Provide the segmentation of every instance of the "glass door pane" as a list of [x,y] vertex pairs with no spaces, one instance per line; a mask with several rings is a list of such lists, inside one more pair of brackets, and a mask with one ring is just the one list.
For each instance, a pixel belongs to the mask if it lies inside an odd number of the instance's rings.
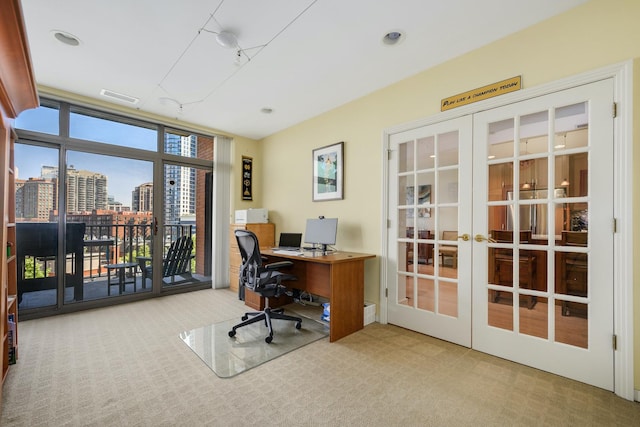
[[209,169],[171,164],[165,164],[164,169],[164,194],[163,198],[164,212],[164,224],[161,231],[163,253],[161,266],[157,260],[161,272],[162,288],[167,287],[193,284],[211,280],[212,267],[211,260],[211,231],[210,227],[212,215],[212,185],[213,172]]
[[56,305],[58,296],[58,284],[61,279],[60,269],[62,264],[58,259],[59,248],[58,229],[58,220],[55,214],[57,207],[57,177],[51,174],[51,168],[57,168],[59,160],[59,149],[16,143],[15,148],[16,182],[15,194],[16,206],[16,253],[18,260],[17,282],[19,310],[25,310]]
[[65,291],[64,303],[70,303],[151,291],[150,281],[146,281],[144,273],[151,255],[151,236],[153,224],[152,197],[153,162],[73,151],[68,151],[66,158],[66,190],[65,194],[67,234],[72,229],[74,238],[67,240],[67,252],[77,253],[78,247],[82,258],[66,265],[68,276],[76,276],[80,270],[84,289],[82,293]]

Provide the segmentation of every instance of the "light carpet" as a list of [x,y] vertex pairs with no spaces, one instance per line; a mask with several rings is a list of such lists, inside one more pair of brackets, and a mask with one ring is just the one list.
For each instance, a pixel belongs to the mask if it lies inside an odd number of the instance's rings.
[[295,326],[295,322],[273,319],[272,324],[275,339],[269,344],[264,341],[269,332],[262,321],[239,328],[235,337],[231,338],[228,333],[235,324],[239,323],[240,319],[236,318],[183,332],[179,336],[200,358],[211,369],[221,378],[228,378],[248,370],[329,335],[328,326],[302,316],[302,328],[298,330]]
[[4,384],[0,422],[1,427],[178,427],[223,426],[380,427],[577,426],[634,426],[640,418],[640,403],[627,401],[610,392],[530,368],[391,325],[372,323],[362,330],[332,343],[323,338],[232,378],[219,378],[178,337],[180,332],[242,316],[248,307],[229,289],[209,289],[81,312],[19,322],[19,363],[11,366]]

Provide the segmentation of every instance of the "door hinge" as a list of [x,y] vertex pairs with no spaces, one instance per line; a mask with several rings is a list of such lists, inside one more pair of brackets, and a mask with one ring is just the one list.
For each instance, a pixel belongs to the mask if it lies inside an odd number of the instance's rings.
[[612,344],[614,352],[616,349],[617,351],[617,335],[614,334],[612,337]]
[[385,288],[385,297],[388,298],[388,288]]
[[617,233],[617,220],[615,217],[613,220],[613,232],[616,233]]
[[617,103],[614,102],[612,108],[612,117],[615,118],[617,117]]
[[387,219],[387,228],[391,228],[391,220],[389,219]]
[[391,160],[392,152],[392,150],[391,149],[387,149],[387,156],[388,160]]

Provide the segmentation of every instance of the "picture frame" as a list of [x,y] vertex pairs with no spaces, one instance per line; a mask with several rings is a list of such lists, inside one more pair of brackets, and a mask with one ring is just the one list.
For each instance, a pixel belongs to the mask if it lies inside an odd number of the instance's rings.
[[317,201],[340,200],[344,198],[344,162],[343,158],[344,152],[344,142],[340,142],[335,144],[329,145],[312,150],[313,175],[312,180],[313,202]]
[[[408,186],[406,189],[406,195],[407,205],[413,205],[415,201],[418,205],[417,210],[418,217],[423,218],[431,218],[431,208],[421,207],[421,205],[430,204],[431,202],[431,184],[423,184],[418,186],[417,201],[415,198],[415,188],[412,186]],[[413,219],[413,210],[408,210],[408,217]]]

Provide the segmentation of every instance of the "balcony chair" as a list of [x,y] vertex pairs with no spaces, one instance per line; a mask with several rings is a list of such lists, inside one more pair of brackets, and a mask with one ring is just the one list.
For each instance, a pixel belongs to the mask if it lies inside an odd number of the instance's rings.
[[263,259],[260,253],[259,245],[257,237],[253,232],[245,230],[235,230],[235,235],[242,260],[239,277],[239,285],[256,293],[265,298],[265,307],[263,311],[245,313],[242,317],[242,322],[232,327],[228,334],[230,337],[234,337],[238,328],[257,322],[264,322],[268,330],[268,335],[265,339],[266,343],[272,343],[273,337],[272,319],[276,319],[292,321],[296,322],[295,329],[301,329],[302,318],[285,315],[282,308],[273,309],[269,307],[269,298],[289,294],[282,282],[297,280],[296,276],[281,272],[277,269],[294,266],[291,261],[284,261],[267,264],[263,264]]
[[[194,280],[192,276],[191,267],[191,260],[195,257],[192,253],[193,245],[193,239],[189,236],[182,236],[174,241],[169,247],[166,258],[163,259],[162,276],[164,278],[171,277],[171,284]],[[152,279],[152,272],[151,257],[136,257],[142,273],[142,282],[143,288],[146,288],[146,278]],[[175,276],[181,276],[183,279],[176,283]]]

